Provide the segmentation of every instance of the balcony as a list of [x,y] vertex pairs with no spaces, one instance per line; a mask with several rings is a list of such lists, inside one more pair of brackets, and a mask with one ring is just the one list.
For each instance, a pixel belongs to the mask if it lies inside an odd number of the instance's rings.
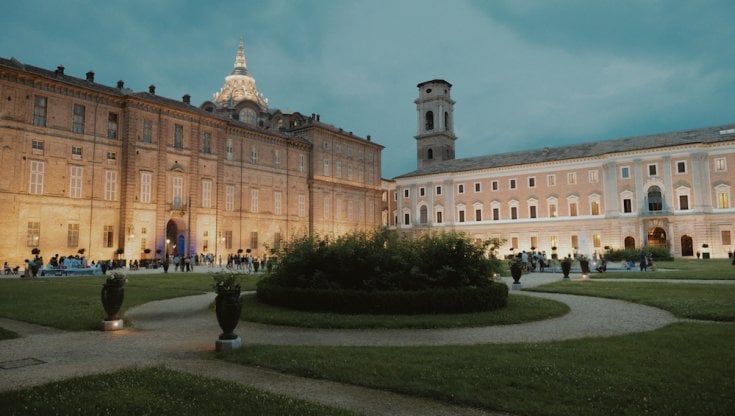
[[183,217],[186,213],[187,209],[187,205],[186,201],[180,200],[175,200],[169,204],[169,209],[171,216],[178,216]]

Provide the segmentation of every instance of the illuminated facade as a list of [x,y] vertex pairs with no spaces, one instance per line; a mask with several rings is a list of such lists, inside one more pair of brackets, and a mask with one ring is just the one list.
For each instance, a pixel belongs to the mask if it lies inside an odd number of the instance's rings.
[[83,79],[66,75],[62,66],[53,71],[27,65],[13,59],[0,59],[0,138],[3,174],[0,178],[0,225],[6,234],[0,242],[0,259],[19,265],[38,247],[44,257],[75,254],[82,248],[89,259],[113,259],[119,249],[128,260],[161,257],[164,252],[183,254],[206,253],[225,256],[250,247],[256,256],[296,234],[338,235],[351,230],[370,229],[380,225],[380,171],[382,146],[320,121],[319,115],[286,114],[269,108],[247,68],[242,40],[232,73],[226,77],[224,88],[199,107],[192,106],[188,94],[180,102],[156,95],[154,85],[146,92],[133,92],[121,81],[114,87],[97,84],[91,71]]
[[417,170],[383,183],[383,223],[407,233],[452,229],[463,231],[477,238],[499,237],[507,239],[503,254],[533,249],[561,255],[602,253],[607,247],[616,248],[667,245],[675,257],[694,257],[697,253],[726,258],[733,249],[732,237],[735,230],[735,206],[732,201],[732,192],[735,185],[735,125],[730,125],[567,146],[461,159],[454,159],[455,142],[451,85],[441,79],[418,84]]

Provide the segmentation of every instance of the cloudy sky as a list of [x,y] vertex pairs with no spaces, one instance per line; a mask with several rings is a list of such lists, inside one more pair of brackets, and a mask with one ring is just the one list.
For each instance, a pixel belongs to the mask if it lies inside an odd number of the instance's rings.
[[156,84],[158,94],[176,99],[188,93],[196,105],[211,98],[232,68],[240,36],[244,36],[249,69],[273,109],[321,114],[321,120],[383,144],[383,176],[389,178],[415,169],[416,99],[418,82],[439,78],[453,83],[458,157],[463,157],[735,123],[735,3],[731,0],[628,0],[606,1],[580,0],[360,0],[321,0],[159,1],[3,0],[0,15],[0,56],[51,69],[64,64],[67,74],[83,78],[88,69],[96,72],[96,81],[114,86],[118,79],[136,91],[146,91],[149,84]]

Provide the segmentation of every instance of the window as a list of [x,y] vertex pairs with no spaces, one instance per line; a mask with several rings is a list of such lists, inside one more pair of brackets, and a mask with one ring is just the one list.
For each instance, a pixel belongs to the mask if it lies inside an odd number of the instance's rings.
[[257,189],[252,189],[251,192],[251,204],[250,211],[254,213],[260,212],[259,211],[259,190]]
[[465,209],[464,207],[460,207],[459,209],[458,207],[458,222],[463,223],[465,222]]
[[576,172],[569,172],[567,175],[567,181],[569,185],[573,185],[577,184],[577,177]]
[[40,239],[40,222],[28,222],[27,227],[27,247],[38,247]]
[[275,150],[274,153],[274,164],[276,168],[280,168],[281,163],[281,159],[279,150]]
[[517,250],[519,246],[519,238],[517,237],[511,237],[511,247],[515,250]]
[[476,182],[475,184],[474,182],[474,192],[477,193],[481,192],[481,184],[480,182]]
[[73,108],[72,127],[72,132],[77,133],[83,134],[85,129],[85,116],[86,110],[85,106],[78,104],[74,104]]
[[458,194],[463,194],[464,192],[464,184],[458,184],[457,190]]
[[301,154],[299,156],[299,172],[302,173],[304,172],[305,166],[305,155]]
[[68,224],[67,235],[67,247],[78,247],[79,243],[79,224]]
[[717,208],[724,209],[730,207],[729,200],[730,195],[730,191],[729,187],[725,186],[719,186],[716,188]]
[[663,203],[661,189],[657,186],[651,186],[648,191],[647,195],[648,201],[648,207],[649,211],[661,211]]
[[722,245],[728,246],[731,245],[731,232],[728,230],[721,230],[721,241]]
[[109,171],[105,171],[105,200],[111,201],[115,200],[116,196],[116,186],[117,172],[108,170]]
[[435,211],[435,213],[436,223],[439,224],[443,223],[443,211],[441,207],[437,207]]
[[558,204],[557,206],[558,200],[555,198],[551,198],[547,200],[547,207],[548,215],[551,219],[558,216]]
[[629,179],[630,177],[630,167],[628,166],[624,166],[620,168],[621,179]]
[[549,174],[551,175],[547,175],[547,186],[552,187],[556,185],[556,175],[554,174]]
[[512,206],[510,207],[511,219],[518,219],[518,207],[516,206]]
[[323,162],[323,175],[325,176],[329,176],[330,174],[330,166],[329,161],[328,159],[324,159]]
[[683,174],[687,173],[687,165],[686,161],[677,161],[676,164],[676,170],[677,174]]
[[529,208],[529,218],[537,218],[537,206],[535,205],[530,205]]
[[230,138],[226,142],[225,148],[226,154],[226,159],[228,160],[232,160],[233,158],[234,151],[233,142]]
[[480,208],[475,208],[475,221],[482,221],[482,209]]
[[715,172],[725,172],[727,169],[726,159],[724,158],[718,158],[714,160],[714,168]]
[[551,237],[550,235],[550,240],[552,248],[558,247],[558,237],[554,235],[552,235]]
[[145,203],[151,203],[152,177],[152,173],[144,171],[145,172],[141,172],[140,197],[140,202]]
[[34,96],[34,113],[33,124],[37,126],[46,127],[47,111],[47,98],[40,96]]
[[226,185],[225,200],[225,210],[230,212],[234,211],[234,186],[232,185]]
[[509,182],[509,189],[516,189],[516,179],[510,179]]
[[82,198],[82,184],[83,166],[70,166],[70,174],[69,197],[72,198]]
[[117,139],[118,125],[118,114],[110,112],[108,115],[107,138],[112,139]]
[[305,195],[301,194],[298,197],[298,216],[300,217],[304,217],[305,215]]
[[274,211],[275,215],[281,215],[282,212],[281,207],[281,203],[282,193],[277,191],[275,192],[274,193]]
[[491,190],[493,191],[497,191],[499,188],[499,182],[497,180],[493,180],[491,183]]
[[42,141],[36,140],[32,140],[32,152],[33,154],[42,155],[44,154],[44,142]]
[[410,194],[409,190],[410,189],[407,188],[403,189],[403,196],[404,198],[408,198]]
[[588,174],[589,183],[598,183],[599,181],[599,174],[598,170],[590,170],[589,169]]
[[108,248],[109,248],[113,247],[114,241],[114,226],[110,225],[105,225],[103,228],[103,247]]
[[684,194],[680,194],[678,199],[679,201],[679,209],[682,210],[688,210],[689,208],[689,196]]
[[648,164],[647,169],[649,178],[650,177],[658,176],[657,175],[657,164]]
[[492,215],[493,221],[499,221],[500,219],[500,208],[496,207],[493,207],[492,210]]
[[626,213],[632,213],[632,200],[629,198],[623,198],[623,212]]
[[44,162],[42,161],[30,160],[30,171],[29,194],[43,194],[44,167]]
[[172,209],[183,209],[183,177],[179,176],[174,176],[172,179]]
[[212,179],[203,179],[201,184],[202,186],[202,208],[211,208],[212,183]]
[[599,234],[593,234],[593,246],[596,248],[600,248],[601,246],[601,235]]
[[174,132],[173,147],[179,149],[183,149],[183,126],[175,123],[174,128]]
[[572,216],[578,216],[578,202],[574,201],[570,201],[569,204],[569,215]]
[[82,147],[78,146],[72,146],[71,150],[71,154],[73,159],[81,159],[82,157]]
[[207,154],[211,154],[211,133],[207,132],[203,132],[202,145],[202,152]]
[[253,248],[257,249],[258,245],[258,232],[256,231],[252,231],[250,237],[250,247]]
[[339,178],[342,176],[341,161],[337,160],[336,162],[335,160],[335,177]]
[[428,160],[432,160],[433,158],[433,149],[429,148],[427,151],[427,158]]
[[323,201],[323,217],[324,219],[328,219],[330,215],[330,210],[331,200],[329,196],[324,196]]
[[229,230],[224,232],[224,234],[225,248],[229,250],[232,249],[233,243],[233,234],[231,230]]
[[423,197],[424,195],[425,197],[425,189],[424,187],[420,187],[419,190],[419,196]]
[[274,233],[273,244],[273,248],[275,248],[277,250],[281,248],[282,239],[281,234],[280,232],[276,232]]
[[145,143],[152,143],[152,132],[153,128],[152,123],[150,120],[144,120],[143,123],[143,131],[142,142]]
[[535,180],[537,178],[533,177],[529,177],[528,180],[528,187],[531,188],[535,188],[536,185]]
[[597,200],[592,200],[590,203],[590,211],[591,215],[600,215],[600,202]]
[[438,195],[442,195],[442,187],[440,186],[436,186],[436,190],[435,194]]
[[108,162],[114,162],[116,159],[116,153],[114,152],[107,152],[107,153],[106,157]]
[[429,131],[434,129],[434,116],[432,111],[427,111],[425,115],[425,130]]

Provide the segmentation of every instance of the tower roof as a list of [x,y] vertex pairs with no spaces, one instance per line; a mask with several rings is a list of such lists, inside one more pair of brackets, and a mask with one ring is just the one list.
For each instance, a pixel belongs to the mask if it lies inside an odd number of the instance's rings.
[[267,100],[262,94],[258,92],[255,81],[247,69],[246,57],[244,47],[244,41],[241,36],[238,49],[236,54],[234,68],[232,72],[226,77],[224,86],[217,92],[213,95],[213,102],[222,107],[232,108],[244,101],[249,101],[257,105],[259,109],[264,110],[268,108]]

